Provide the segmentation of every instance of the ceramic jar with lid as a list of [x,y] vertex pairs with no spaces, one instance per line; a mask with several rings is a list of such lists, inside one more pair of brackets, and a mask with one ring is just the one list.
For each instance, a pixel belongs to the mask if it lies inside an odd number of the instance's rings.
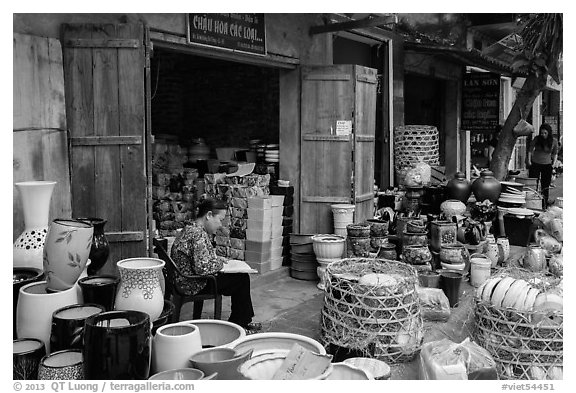
[[471,184],[466,178],[465,174],[462,172],[457,172],[452,179],[448,182],[446,187],[447,195],[448,199],[455,199],[459,200],[464,203],[466,203],[472,192]]
[[491,201],[492,203],[496,203],[500,195],[501,189],[501,183],[494,176],[493,172],[488,170],[481,171],[481,176],[472,183],[472,191],[478,203],[487,199]]

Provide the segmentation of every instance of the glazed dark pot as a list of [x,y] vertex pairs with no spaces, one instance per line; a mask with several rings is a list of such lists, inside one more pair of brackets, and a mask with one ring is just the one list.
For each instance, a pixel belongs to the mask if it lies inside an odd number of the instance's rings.
[[492,203],[496,203],[500,195],[501,191],[501,183],[494,176],[493,172],[488,170],[481,171],[481,176],[472,183],[472,191],[478,203],[487,199],[491,201]]
[[77,304],[66,306],[55,311],[52,316],[52,320],[50,340],[50,348],[51,352],[69,349],[77,349],[81,350],[83,347],[83,337],[85,321],[88,317],[105,311],[103,306],[96,304]]
[[446,186],[446,193],[447,199],[456,199],[466,204],[472,192],[472,187],[470,182],[466,178],[465,174],[461,172],[457,172],[454,176],[454,178],[449,181]]
[[35,268],[29,267],[13,267],[13,336],[14,340],[17,336],[16,331],[16,313],[20,288],[28,284],[42,280],[44,278],[44,274],[43,270]]
[[84,337],[84,358],[85,378],[94,380],[111,379],[130,380],[144,380],[149,377],[151,356],[151,323],[149,315],[143,312],[131,310],[105,312],[92,316],[86,319]]
[[79,220],[90,223],[94,228],[93,239],[89,256],[91,263],[88,267],[88,276],[94,275],[104,266],[109,256],[110,249],[109,244],[104,232],[104,227],[107,222],[107,220],[100,218],[90,217],[88,218],[79,218]]
[[120,282],[120,278],[110,275],[100,275],[98,276],[94,276],[84,277],[77,282],[81,289],[84,303],[93,303],[101,305],[105,308],[105,311],[113,311],[117,288]]

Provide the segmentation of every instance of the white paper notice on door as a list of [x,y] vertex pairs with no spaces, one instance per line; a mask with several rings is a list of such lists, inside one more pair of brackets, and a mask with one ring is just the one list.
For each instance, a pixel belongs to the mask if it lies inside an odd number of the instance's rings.
[[336,123],[336,135],[340,135],[345,136],[350,135],[352,131],[352,121],[350,120],[337,120]]

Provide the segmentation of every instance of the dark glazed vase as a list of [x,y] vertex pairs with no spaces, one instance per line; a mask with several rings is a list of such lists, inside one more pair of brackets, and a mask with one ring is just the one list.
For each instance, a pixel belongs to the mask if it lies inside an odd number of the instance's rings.
[[491,201],[492,203],[496,203],[500,195],[501,189],[501,183],[494,176],[493,172],[488,170],[481,171],[481,176],[472,183],[472,191],[478,203],[487,199]]
[[88,218],[80,218],[77,219],[92,224],[94,228],[93,240],[89,256],[91,263],[88,267],[88,275],[91,276],[96,274],[105,264],[108,258],[110,250],[108,241],[104,232],[104,227],[108,220],[92,217]]
[[466,179],[465,174],[461,172],[457,172],[452,179],[448,182],[446,187],[447,199],[457,199],[466,204],[472,192],[472,188],[470,182]]
[[151,329],[152,325],[148,314],[144,312],[129,310],[123,311],[113,311],[97,314],[86,319],[84,334],[84,362],[85,378],[93,380],[111,380],[115,379],[126,380],[144,380],[149,377],[151,356]]

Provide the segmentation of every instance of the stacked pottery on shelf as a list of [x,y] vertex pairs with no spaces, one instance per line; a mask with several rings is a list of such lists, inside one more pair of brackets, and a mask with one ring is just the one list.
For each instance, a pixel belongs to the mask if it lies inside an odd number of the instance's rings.
[[366,223],[359,223],[357,224],[348,224],[346,227],[347,232],[346,249],[347,257],[352,258],[356,257],[361,258],[368,258],[370,255],[371,247],[370,228],[370,224]]
[[346,238],[340,235],[326,234],[320,234],[312,237],[313,244],[313,248],[319,264],[317,271],[318,277],[320,281],[317,286],[321,290],[325,290],[325,272],[326,268],[330,263],[341,259],[345,250],[345,246]]
[[[282,229],[281,233],[282,243],[281,241],[282,249],[282,266],[290,266],[290,251],[291,253],[290,244],[290,235],[293,231],[294,198],[294,187],[290,185],[288,181],[284,180],[278,180],[278,186],[270,186],[270,195],[274,198],[283,197],[282,204]],[[275,201],[276,207],[278,202]]]
[[294,278],[309,281],[313,281],[318,279],[317,270],[318,265],[315,253],[312,239],[313,235],[309,234],[290,234],[291,258],[290,275]]

